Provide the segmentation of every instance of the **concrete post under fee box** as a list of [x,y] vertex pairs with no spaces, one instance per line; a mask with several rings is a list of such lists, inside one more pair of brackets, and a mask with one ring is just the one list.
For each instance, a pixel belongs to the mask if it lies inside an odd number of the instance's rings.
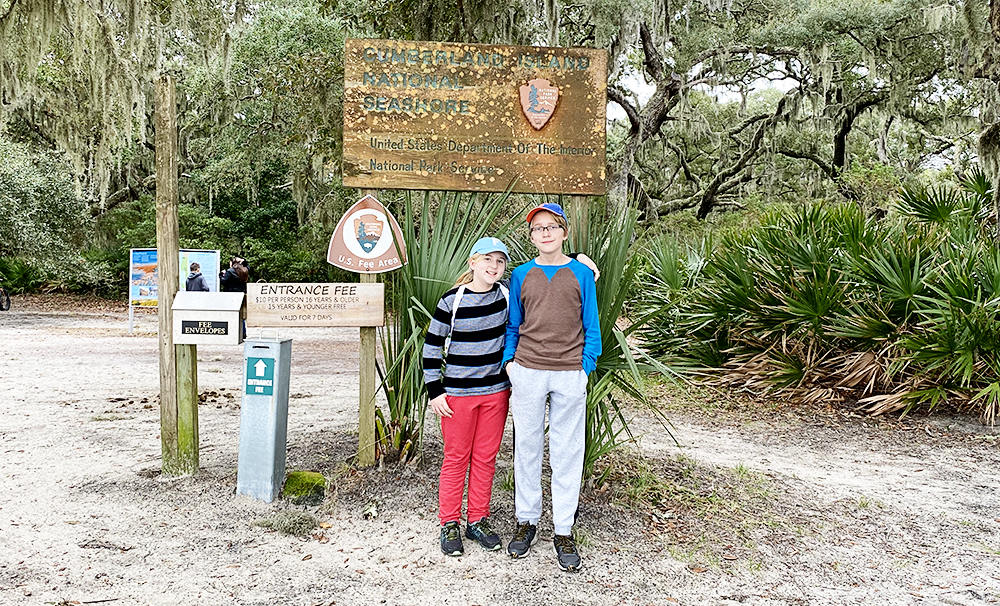
[[240,419],[237,494],[271,503],[281,492],[285,474],[287,419],[291,349],[292,339],[261,339],[244,341],[244,386]]

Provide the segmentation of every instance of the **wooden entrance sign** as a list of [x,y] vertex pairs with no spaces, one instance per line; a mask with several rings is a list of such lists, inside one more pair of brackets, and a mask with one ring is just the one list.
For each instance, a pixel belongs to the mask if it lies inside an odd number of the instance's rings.
[[345,48],[343,181],[347,187],[471,191],[506,191],[548,194],[604,195],[606,191],[606,120],[607,52],[598,49],[491,45],[456,43],[348,39]]
[[257,327],[340,327],[357,326],[376,327],[384,325],[384,284],[332,283],[247,283],[247,325]]

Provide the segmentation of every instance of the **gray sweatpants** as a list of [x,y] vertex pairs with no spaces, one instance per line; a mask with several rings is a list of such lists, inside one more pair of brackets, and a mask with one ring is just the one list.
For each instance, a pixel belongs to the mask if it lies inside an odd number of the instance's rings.
[[552,471],[551,488],[554,532],[559,535],[569,535],[573,525],[581,487],[585,442],[587,376],[584,370],[562,371],[538,370],[524,367],[512,362],[506,367],[512,386],[510,405],[514,427],[515,512],[519,523],[526,522],[537,524],[541,516],[542,504],[541,478],[545,432],[546,400],[549,400],[549,461]]

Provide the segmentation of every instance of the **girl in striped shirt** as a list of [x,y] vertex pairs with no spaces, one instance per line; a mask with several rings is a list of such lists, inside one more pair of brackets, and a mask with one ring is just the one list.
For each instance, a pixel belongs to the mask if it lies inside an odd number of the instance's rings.
[[496,460],[508,411],[510,381],[501,366],[508,313],[507,292],[500,282],[507,268],[508,250],[498,238],[479,239],[472,248],[468,262],[469,269],[439,301],[430,325],[423,350],[424,377],[432,410],[441,417],[444,456],[439,483],[439,518],[441,522],[441,550],[449,556],[463,555],[460,522],[466,472],[469,476],[466,537],[475,540],[488,551],[501,549],[501,539],[489,523],[490,501]]

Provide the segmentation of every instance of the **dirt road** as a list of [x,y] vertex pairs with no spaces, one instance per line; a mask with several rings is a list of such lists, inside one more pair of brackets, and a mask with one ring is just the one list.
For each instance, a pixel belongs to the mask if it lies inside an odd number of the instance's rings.
[[[134,334],[128,335],[126,308],[61,299],[17,297],[12,311],[0,313],[0,454],[0,604],[222,605],[407,604],[986,604],[1000,601],[1000,433],[964,417],[940,416],[897,422],[818,413],[725,411],[713,406],[671,413],[680,450],[649,417],[638,413],[634,428],[644,436],[623,466],[642,464],[661,480],[659,505],[636,511],[620,504],[639,488],[636,481],[618,479],[609,488],[585,492],[578,528],[585,570],[573,576],[560,572],[553,562],[550,527],[543,518],[540,541],[527,558],[515,561],[467,543],[463,558],[443,557],[437,545],[436,476],[441,446],[432,420],[422,466],[355,471],[345,465],[357,442],[357,329],[283,330],[293,341],[288,468],[318,470],[336,481],[323,506],[299,507],[283,501],[267,504],[235,496],[242,348],[199,346],[201,474],[185,478],[160,477],[156,315],[138,314]],[[512,532],[509,431],[499,460],[493,516],[503,535]],[[323,525],[299,539],[253,523],[288,510],[306,510]]]

